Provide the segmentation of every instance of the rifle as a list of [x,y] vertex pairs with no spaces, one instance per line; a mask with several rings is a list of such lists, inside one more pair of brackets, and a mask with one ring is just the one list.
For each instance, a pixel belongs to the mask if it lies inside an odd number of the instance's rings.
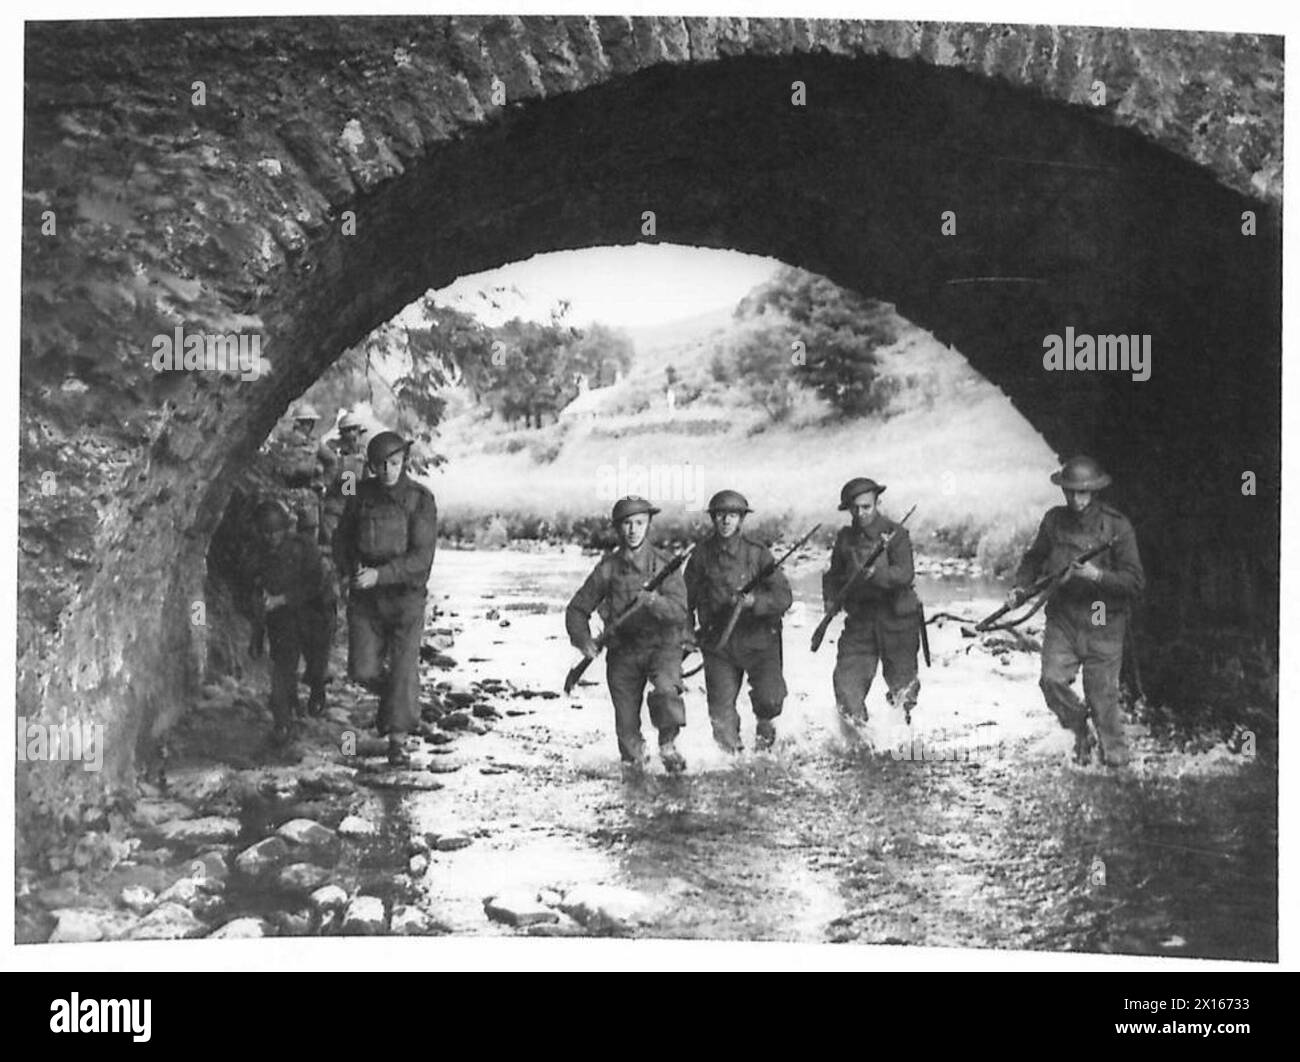
[[[738,598],[742,599],[776,571],[784,562],[807,542],[822,525],[817,523],[813,528],[778,559],[769,562],[761,567],[758,573],[741,587],[737,592]],[[738,600],[733,609],[719,639],[712,649],[713,652],[721,652],[725,647],[740,617],[742,610],[742,602]]]
[[[635,601],[604,629],[596,640],[596,654],[590,657],[585,656],[567,674],[564,685],[565,695],[569,694],[598,654],[608,643],[613,634],[644,606],[642,601]],[[674,555],[661,570],[644,583],[642,587],[643,591],[653,592],[683,565],[695,547],[694,542],[684,550]]]
[[[1005,604],[975,625],[975,632],[983,632],[988,630],[1004,615],[1041,593],[1047,592],[1043,600],[1033,611],[1042,606],[1073,566],[1090,561],[1113,546],[1115,541],[1113,538],[1085,551],[1072,561],[1058,570],[1041,577],[1024,590],[1017,601]],[[1031,612],[1014,623],[1028,619]]]
[[[893,531],[883,534],[881,541],[842,586],[834,601],[819,623],[812,636],[811,649],[815,653],[821,645],[831,621],[843,608],[849,591],[861,576],[868,571],[880,556],[884,553],[893,537]],[[915,510],[917,505],[913,505],[898,523],[900,527],[905,524]]]

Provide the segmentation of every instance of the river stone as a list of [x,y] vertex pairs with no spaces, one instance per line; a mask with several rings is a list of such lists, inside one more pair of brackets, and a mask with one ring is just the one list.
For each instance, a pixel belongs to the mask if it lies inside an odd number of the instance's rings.
[[336,910],[341,910],[347,905],[348,899],[347,892],[341,887],[335,884],[330,884],[321,887],[312,892],[309,898],[309,902],[314,910],[321,912]]
[[430,861],[427,854],[418,853],[411,856],[408,862],[408,872],[414,877],[421,877],[429,869]]
[[305,936],[311,932],[312,917],[311,912],[304,910],[295,911],[279,911],[272,916],[274,923],[281,934],[285,936]]
[[303,772],[299,777],[299,786],[305,795],[349,795],[355,790],[354,772],[352,768],[337,764],[325,764]]
[[226,768],[216,767],[194,767],[169,770],[167,777],[168,790],[178,799],[189,804],[196,804],[213,799],[225,791],[230,779],[230,773]]
[[557,914],[557,921],[533,924],[528,926],[526,931],[529,936],[546,937],[570,937],[587,936],[587,931],[571,918],[565,915]]
[[440,719],[437,725],[445,730],[451,731],[469,728],[472,721],[471,715],[467,711],[459,710],[447,714]]
[[581,885],[567,891],[561,909],[592,932],[620,932],[649,921],[654,907],[653,901],[643,894],[620,886],[598,885]]
[[473,843],[473,838],[462,832],[457,831],[449,833],[437,835],[435,839],[433,835],[429,835],[436,849],[440,851],[454,851],[467,847]]
[[384,933],[384,909],[383,900],[377,897],[360,895],[353,899],[346,909],[342,930],[345,935],[378,935]]
[[173,844],[202,844],[234,840],[241,830],[241,825],[237,819],[226,817],[209,816],[200,818],[184,820],[173,820],[163,823],[158,829],[159,835],[167,842]]
[[336,852],[338,847],[338,837],[334,831],[315,821],[303,818],[298,818],[282,824],[276,831],[277,835],[283,838],[294,848],[305,848],[314,852],[332,854]]
[[539,902],[532,894],[520,890],[486,898],[484,902],[484,909],[489,919],[517,927],[522,927],[547,922],[556,922],[560,919],[557,913]]
[[378,832],[377,825],[357,815],[349,814],[340,822],[337,831],[339,835],[350,838],[361,838],[375,836]]
[[415,905],[398,905],[393,908],[390,931],[392,935],[427,935],[446,932],[447,928],[435,920],[425,911]]
[[119,897],[119,902],[126,908],[139,915],[147,914],[158,902],[157,895],[153,890],[141,885],[135,885],[124,888]]
[[224,891],[224,881],[202,877],[183,877],[164,890],[157,898],[159,904],[170,903],[178,903],[192,909],[209,906],[209,901],[211,897]]
[[359,779],[366,787],[380,789],[411,789],[431,791],[442,789],[444,784],[429,777],[426,772],[409,769],[402,769],[364,775]]
[[131,818],[135,824],[147,827],[157,827],[169,821],[193,818],[197,813],[187,805],[174,800],[147,798],[137,801]]
[[206,928],[188,908],[179,903],[169,902],[159,906],[127,932],[124,939],[129,940],[154,940],[185,939],[202,936],[206,933]]
[[260,841],[241,852],[236,859],[236,867],[244,875],[255,878],[283,864],[289,856],[289,847],[282,837],[272,836]]
[[52,912],[57,920],[54,930],[47,940],[52,943],[76,943],[119,939],[137,924],[137,918],[125,912],[100,909],[64,908]]
[[187,862],[192,876],[198,878],[208,877],[219,881],[223,881],[230,875],[225,853],[215,850],[207,850]]
[[207,939],[258,939],[271,935],[273,927],[263,919],[254,917],[241,917],[228,922],[210,934]]
[[463,762],[453,761],[443,758],[435,758],[430,761],[426,767],[427,772],[435,774],[458,772],[463,766]]
[[427,728],[422,734],[426,741],[434,745],[447,745],[455,740],[453,735],[443,731]]
[[331,871],[310,863],[295,863],[281,869],[277,877],[277,885],[285,891],[303,894],[309,894],[325,885],[331,877]]

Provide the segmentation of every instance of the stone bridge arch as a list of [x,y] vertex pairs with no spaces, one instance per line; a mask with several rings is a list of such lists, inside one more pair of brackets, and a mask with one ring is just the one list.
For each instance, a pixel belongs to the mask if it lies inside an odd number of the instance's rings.
[[[1281,41],[1269,38],[1069,28],[791,20],[571,18],[268,20],[28,25],[25,117],[18,712],[29,717],[90,717],[108,727],[104,775],[27,773],[29,799],[49,807],[129,778],[138,748],[177,715],[204,663],[204,556],[236,474],[286,408],[347,347],[430,287],[542,251],[636,241],[651,210],[659,240],[770,254],[882,299],[957,348],[1006,392],[1060,453],[1086,448],[1108,462],[1143,538],[1161,621],[1176,627],[1219,619],[1268,629],[1276,607],[1280,406]],[[181,326],[188,333],[258,333],[271,369],[253,382],[211,373],[155,373],[152,340]],[[1152,334],[1152,379],[1042,372],[1043,337],[1071,326],[1084,333]],[[1257,473],[1258,496],[1241,496],[1242,471]],[[1242,212],[1254,211],[1258,236],[1242,236]],[[957,236],[941,233],[942,212],[956,214]],[[807,106],[791,105],[793,82],[805,86]]]

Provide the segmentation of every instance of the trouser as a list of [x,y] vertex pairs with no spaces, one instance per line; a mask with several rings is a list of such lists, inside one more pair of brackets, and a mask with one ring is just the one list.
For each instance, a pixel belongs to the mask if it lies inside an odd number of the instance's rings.
[[[1047,616],[1042,647],[1042,668],[1040,684],[1046,703],[1064,727],[1077,731],[1083,727],[1091,709],[1105,763],[1121,764],[1128,760],[1129,754],[1120,712],[1119,685],[1127,618],[1125,614],[1112,612],[1103,625],[1093,625],[1090,609],[1078,615],[1056,614]],[[1081,666],[1085,700],[1081,700],[1071,687]]]
[[305,660],[305,679],[311,691],[323,690],[326,682],[329,651],[336,622],[335,607],[333,601],[295,607],[283,607],[269,612],[265,618],[271,668],[271,710],[276,723],[286,725],[298,712],[298,668],[300,659]]
[[755,716],[760,720],[770,720],[780,716],[787,690],[782,671],[782,646],[780,634],[737,646],[734,639],[722,653],[704,651],[704,672],[709,714],[715,741],[725,750],[734,751],[740,748],[740,719],[736,705],[744,676],[748,674],[750,701]]
[[607,680],[614,709],[616,733],[620,755],[624,762],[639,763],[645,754],[641,728],[641,700],[648,681],[651,688],[646,700],[652,725],[658,730],[660,744],[672,740],[686,723],[683,693],[681,645],[675,641],[661,644],[615,646],[610,648],[607,659]]
[[888,689],[890,703],[904,705],[909,713],[915,705],[920,687],[917,658],[920,640],[919,616],[902,617],[884,616],[878,611],[848,617],[838,643],[837,658],[833,676],[833,684],[837,705],[841,713],[856,721],[865,722],[867,718],[865,702],[879,664]]
[[426,594],[424,590],[378,588],[367,591],[354,591],[350,597],[348,619],[349,640],[348,665],[351,679],[379,695],[376,724],[379,735],[402,735],[417,729],[419,722],[419,651],[423,632]]

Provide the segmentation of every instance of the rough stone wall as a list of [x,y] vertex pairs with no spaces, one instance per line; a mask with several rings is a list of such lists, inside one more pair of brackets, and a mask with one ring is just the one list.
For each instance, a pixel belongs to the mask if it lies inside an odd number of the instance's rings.
[[[25,119],[18,709],[30,717],[95,719],[108,727],[104,776],[31,769],[19,778],[21,804],[55,811],[129,778],[137,755],[182,709],[205,660],[207,629],[193,621],[203,596],[206,551],[236,474],[285,408],[345,348],[430,286],[544,250],[638,240],[643,209],[658,212],[660,239],[768,253],[885,299],[956,346],[1009,394],[1058,449],[1093,448],[1118,472],[1124,502],[1160,542],[1155,568],[1179,586],[1176,609],[1258,613],[1276,520],[1282,44],[1273,38],[1070,28],[787,20],[493,17],[28,24]],[[1131,332],[1149,320],[1157,334],[1156,375],[1145,386],[1028,374],[1044,334],[1062,326]],[[1222,486],[1253,460],[1264,484],[1247,537],[1234,543],[1159,499],[1184,446]],[[272,370],[253,383],[211,373],[154,373],[151,340],[181,325],[188,332],[257,332]],[[1240,238],[1240,210],[1260,212],[1260,238]],[[954,208],[963,237],[944,241],[937,219]],[[810,106],[790,108],[790,83],[806,81]],[[1088,104],[1096,80],[1106,84],[1105,106]],[[1181,376],[1160,375],[1176,356]]]

